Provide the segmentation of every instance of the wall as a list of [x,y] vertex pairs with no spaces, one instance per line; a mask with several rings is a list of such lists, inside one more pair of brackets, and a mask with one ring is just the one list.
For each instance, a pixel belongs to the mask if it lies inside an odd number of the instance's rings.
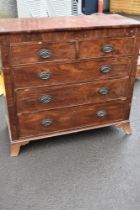
[[16,0],[0,0],[0,18],[15,17],[17,17],[17,11]]

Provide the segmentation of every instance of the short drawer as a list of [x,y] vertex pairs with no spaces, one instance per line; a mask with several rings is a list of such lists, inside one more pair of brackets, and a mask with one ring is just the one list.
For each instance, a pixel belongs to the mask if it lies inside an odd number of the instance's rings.
[[122,38],[114,39],[108,38],[104,38],[102,39],[95,40],[91,40],[83,41],[79,42],[79,57],[81,58],[85,58],[102,57],[116,56],[120,56],[125,55],[123,56],[130,55],[134,54],[134,38]]
[[111,80],[96,82],[91,82],[72,85],[46,87],[34,88],[19,90],[16,92],[17,100],[17,108],[18,112],[24,112],[37,111],[66,107],[75,106],[83,104],[97,103],[112,100],[120,99],[125,100],[127,96],[128,83],[128,79],[120,79],[116,80]]
[[99,125],[101,126],[110,123],[116,122],[122,120],[124,120],[124,104],[119,101],[115,101],[117,102],[109,103],[105,103],[98,105],[86,105],[82,106],[72,107],[68,109],[67,108],[63,109],[59,109],[34,113],[26,113],[18,115],[19,121],[19,125],[20,137],[26,137],[43,135],[47,135],[55,133],[62,131],[69,131],[75,129],[87,127],[95,127]]
[[41,86],[45,85],[46,86],[64,84],[74,83],[88,81],[104,79],[111,78],[123,77],[128,76],[132,68],[132,59],[130,58],[119,58],[109,59],[103,58],[105,59],[99,59],[93,60],[95,59],[84,61],[80,61],[71,63],[59,64],[39,64],[13,68],[13,72],[15,84],[15,88],[23,88],[28,87]]
[[47,43],[42,42],[34,43],[19,43],[11,45],[11,63],[14,67],[15,66],[23,64],[35,63],[40,62],[61,61],[65,61],[73,59],[75,59],[76,55],[76,51],[75,42],[71,42],[73,41],[69,42],[64,42],[58,43],[60,42],[55,43],[45,42]]

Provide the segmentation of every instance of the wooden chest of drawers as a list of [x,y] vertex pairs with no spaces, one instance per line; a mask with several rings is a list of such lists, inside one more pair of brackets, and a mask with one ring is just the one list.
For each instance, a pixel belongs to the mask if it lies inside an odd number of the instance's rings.
[[115,125],[123,128],[127,134],[131,133],[129,118],[136,68],[138,54],[137,43],[137,34],[140,26],[139,22],[117,15],[102,15],[98,16],[93,16],[69,17],[30,19],[0,20],[0,40],[3,70],[4,74],[7,98],[9,130],[11,141],[11,156],[17,156],[21,146],[26,144],[32,140],[44,139],[48,137],[77,132],[106,126]]

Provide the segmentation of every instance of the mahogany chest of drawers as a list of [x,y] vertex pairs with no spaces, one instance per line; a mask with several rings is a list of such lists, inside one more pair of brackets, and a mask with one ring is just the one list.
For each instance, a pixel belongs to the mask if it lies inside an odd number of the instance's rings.
[[64,17],[54,18],[24,19],[0,20],[0,39],[2,63],[5,82],[8,113],[8,121],[11,145],[11,156],[17,156],[21,146],[26,144],[33,140],[46,139],[49,137],[113,125],[123,128],[127,135],[131,133],[129,118],[136,68],[138,54],[137,39],[137,35],[140,26],[139,22],[117,15],[101,15],[97,16]]

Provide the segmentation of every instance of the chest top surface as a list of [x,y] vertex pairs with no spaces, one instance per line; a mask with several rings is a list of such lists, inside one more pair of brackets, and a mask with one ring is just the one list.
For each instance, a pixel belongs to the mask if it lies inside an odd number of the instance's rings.
[[16,33],[20,33],[24,32],[29,33],[38,31],[40,32],[59,31],[63,31],[67,30],[67,31],[71,30],[92,29],[114,28],[135,27],[140,27],[140,22],[120,15],[114,14],[110,14],[106,15],[101,15],[81,16],[60,17],[42,18],[26,18],[0,19],[0,34]]

